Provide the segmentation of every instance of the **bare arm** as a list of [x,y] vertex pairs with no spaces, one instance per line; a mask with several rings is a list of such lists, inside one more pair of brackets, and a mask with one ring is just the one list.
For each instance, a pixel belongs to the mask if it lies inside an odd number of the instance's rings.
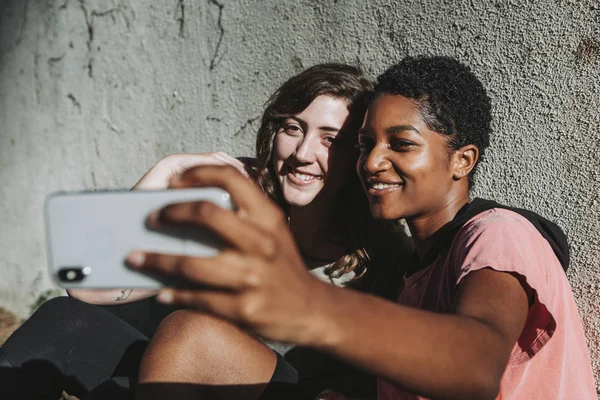
[[[505,369],[512,349],[523,328],[527,316],[528,304],[526,293],[518,280],[509,274],[486,269],[469,274],[459,288],[459,297],[456,314],[441,314],[401,306],[375,297],[342,290],[323,290],[316,303],[321,310],[311,324],[316,333],[311,340],[315,347],[339,357],[376,375],[395,383],[409,391],[438,399],[494,399],[498,392],[500,380]],[[320,328],[314,325],[317,321],[322,324]]]
[[236,212],[222,209],[209,202],[182,203],[165,207],[160,211],[156,224],[197,224],[211,230],[228,242],[231,247],[212,259],[137,252],[128,258],[129,266],[170,275],[178,275],[203,285],[203,289],[162,289],[158,300],[168,303],[176,303],[208,312],[237,323],[266,338],[318,348],[413,392],[438,399],[494,399],[512,349],[523,328],[528,311],[528,296],[518,279],[510,274],[487,269],[472,272],[465,277],[458,288],[456,309],[453,314],[435,313],[408,307],[354,291],[337,288],[322,282],[307,273],[282,212],[254,186],[230,168],[203,167],[191,169],[170,184],[176,187],[199,186],[219,186],[228,191],[239,208]]
[[157,294],[158,290],[152,289],[140,289],[129,288],[125,289],[109,289],[103,290],[81,289],[70,289],[66,291],[70,296],[85,302],[98,305],[114,305],[127,303],[147,298]]

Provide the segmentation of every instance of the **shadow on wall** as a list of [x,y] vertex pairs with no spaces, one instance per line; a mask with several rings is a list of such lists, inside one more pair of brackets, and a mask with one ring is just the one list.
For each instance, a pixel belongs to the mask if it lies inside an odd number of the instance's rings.
[[13,51],[22,41],[24,37],[25,29],[29,7],[29,0],[17,1],[19,0],[0,0],[0,58],[5,55]]

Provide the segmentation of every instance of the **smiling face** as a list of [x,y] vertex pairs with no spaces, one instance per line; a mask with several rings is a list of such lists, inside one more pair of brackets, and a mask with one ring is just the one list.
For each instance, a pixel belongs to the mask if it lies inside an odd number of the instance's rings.
[[301,207],[310,204],[318,195],[325,196],[334,195],[350,179],[356,158],[352,145],[351,134],[343,132],[349,116],[348,103],[342,99],[322,95],[315,98],[305,110],[295,116],[283,119],[274,139],[273,164],[285,201],[292,206]]
[[430,130],[424,121],[416,103],[408,98],[398,95],[379,94],[373,101],[369,107],[359,134],[359,145],[361,152],[357,166],[357,170],[368,198],[373,216],[379,219],[395,220],[401,218],[416,219],[434,214],[448,205],[457,189],[456,172],[448,143],[448,137]]

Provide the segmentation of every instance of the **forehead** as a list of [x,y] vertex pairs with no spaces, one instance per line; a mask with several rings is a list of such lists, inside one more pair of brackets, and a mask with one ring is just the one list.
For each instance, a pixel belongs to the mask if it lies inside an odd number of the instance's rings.
[[368,108],[364,123],[365,127],[373,129],[398,125],[416,125],[420,126],[425,125],[416,102],[401,95],[384,94],[380,94],[372,100]]
[[349,115],[348,102],[344,99],[334,97],[326,95],[322,95],[315,98],[308,106],[308,107],[295,116],[301,119],[309,125],[314,124],[320,126],[326,126],[340,128],[342,127]]

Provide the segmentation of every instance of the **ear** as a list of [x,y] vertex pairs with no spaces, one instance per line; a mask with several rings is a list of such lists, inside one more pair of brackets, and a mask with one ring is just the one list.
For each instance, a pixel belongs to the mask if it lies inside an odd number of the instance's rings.
[[470,173],[476,164],[478,160],[479,156],[479,152],[478,148],[474,145],[470,144],[462,147],[459,149],[454,151],[452,158],[453,174],[453,180],[460,180],[467,177]]

